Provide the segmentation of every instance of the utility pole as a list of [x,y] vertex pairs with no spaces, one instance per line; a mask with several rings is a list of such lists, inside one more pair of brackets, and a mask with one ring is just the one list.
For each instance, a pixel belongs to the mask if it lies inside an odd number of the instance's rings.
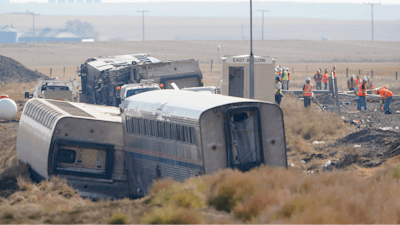
[[372,33],[372,42],[374,39],[374,31],[373,16],[373,9],[374,5],[379,5],[382,3],[378,2],[380,3],[363,3],[366,5],[371,5],[371,17]]
[[252,0],[250,0],[250,51],[249,64],[250,86],[250,91],[249,95],[250,99],[254,99],[254,58],[253,51],[252,34]]
[[258,10],[256,11],[261,11],[262,13],[262,40],[264,40],[264,12],[271,12],[268,10]]
[[244,34],[243,36],[244,28],[244,24],[242,24],[241,27],[241,40],[244,40]]
[[145,36],[144,21],[144,16],[146,12],[150,12],[151,11],[141,10],[136,12],[141,12],[142,14],[142,27],[143,41],[145,40]]
[[33,12],[25,11],[27,12],[21,12],[7,13],[10,14],[19,14],[32,15],[33,17],[33,23],[32,27],[33,37],[35,37],[35,16],[40,16],[40,14],[36,14]]

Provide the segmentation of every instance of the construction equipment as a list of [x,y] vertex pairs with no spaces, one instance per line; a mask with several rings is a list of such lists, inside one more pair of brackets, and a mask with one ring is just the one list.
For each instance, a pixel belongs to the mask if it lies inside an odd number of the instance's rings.
[[146,54],[132,54],[128,55],[106,56],[88,59],[77,72],[81,78],[82,88],[81,101],[87,103],[117,106],[121,103],[120,91],[122,86],[126,84],[139,83],[144,79],[151,79],[156,83],[164,86],[165,89],[172,89],[171,83],[175,83],[181,87],[194,87],[203,86],[203,78],[198,64],[195,60],[161,61]]

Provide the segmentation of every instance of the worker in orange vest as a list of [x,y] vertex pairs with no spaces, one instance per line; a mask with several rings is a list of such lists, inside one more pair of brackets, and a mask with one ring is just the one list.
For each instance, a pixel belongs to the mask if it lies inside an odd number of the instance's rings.
[[367,76],[368,82],[367,86],[368,88],[369,89],[374,89],[374,84],[372,80],[368,77]]
[[325,71],[323,75],[322,82],[323,82],[325,87],[324,86],[324,90],[327,90],[328,83],[329,79],[328,76],[327,72],[328,74],[328,69],[325,69]]
[[358,104],[357,109],[360,110],[361,110],[362,106],[364,106],[364,110],[367,110],[366,102],[367,90],[367,79],[365,76],[363,79],[363,83],[359,84],[354,90],[355,93],[358,97]]
[[386,100],[385,103],[384,108],[385,114],[392,114],[390,110],[390,104],[392,100],[393,93],[386,88],[387,87],[384,87],[376,89],[374,91],[375,94],[379,94],[380,95],[382,99]]
[[334,79],[335,77],[335,80],[337,76],[336,75],[336,71],[335,71],[336,69],[336,65],[334,65],[331,73]]
[[288,73],[287,87],[287,90],[289,90],[289,84],[291,76],[291,71],[290,73],[289,68],[286,68],[286,69]]
[[312,94],[313,85],[309,82],[311,81],[310,77],[306,77],[306,83],[303,87],[303,91],[304,105],[306,108],[310,106],[311,102],[311,100],[313,93]]
[[357,73],[357,77],[356,81],[355,79],[356,83],[357,86],[361,84],[362,83],[362,79],[360,79],[360,75],[358,74]]
[[354,74],[353,74],[350,79],[349,79],[347,83],[348,87],[349,90],[351,91],[355,90],[354,89],[357,85],[355,79]]
[[321,84],[322,80],[322,76],[319,69],[318,71],[317,69],[317,73],[314,75],[314,79],[316,83],[317,90],[321,90],[322,89]]

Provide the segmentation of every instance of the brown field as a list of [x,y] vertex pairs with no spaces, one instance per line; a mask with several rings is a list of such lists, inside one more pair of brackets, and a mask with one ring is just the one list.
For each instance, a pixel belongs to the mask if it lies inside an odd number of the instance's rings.
[[[400,204],[397,193],[399,189],[400,160],[399,156],[389,159],[379,167],[367,168],[354,165],[342,170],[327,171],[320,167],[326,162],[350,154],[356,154],[357,150],[344,146],[336,147],[337,155],[324,159],[313,159],[312,163],[320,168],[309,171],[301,161],[304,157],[322,152],[311,143],[316,140],[330,144],[355,131],[355,127],[343,123],[340,117],[329,112],[320,113],[316,108],[304,109],[299,99],[288,95],[283,98],[281,106],[284,113],[288,154],[288,162],[295,164],[287,170],[263,167],[244,173],[227,169],[211,175],[188,180],[183,184],[169,180],[163,180],[155,183],[150,195],[138,200],[104,201],[94,202],[82,198],[63,181],[57,178],[37,184],[31,183],[25,165],[18,165],[16,154],[16,141],[19,117],[24,104],[23,92],[33,90],[36,84],[32,83],[21,84],[13,83],[0,87],[0,94],[7,94],[17,102],[19,110],[14,122],[0,121],[0,197],[0,223],[177,223],[375,223],[399,223]],[[79,65],[92,56],[130,53],[147,52],[160,59],[172,59],[195,58],[201,61],[200,65],[206,85],[218,85],[221,67],[215,63],[212,69],[206,59],[214,56],[213,47],[219,42],[210,42],[145,42],[141,48],[141,42],[110,42],[69,44],[65,43],[55,44],[47,43],[4,45],[0,53],[18,60],[32,69],[49,75],[52,67],[52,76],[61,79],[78,78],[76,71]],[[380,56],[373,56],[375,50],[365,53],[371,59],[370,63],[331,62],[330,57],[319,52],[317,48],[304,52],[304,56],[294,55],[277,59],[277,64],[294,70],[291,82],[291,89],[300,89],[306,76],[312,76],[317,69],[330,69],[336,64],[339,78],[339,89],[345,90],[346,68],[349,68],[349,74],[356,74],[360,69],[362,76],[366,75],[366,70],[374,70],[375,86],[390,84],[390,88],[399,94],[400,86],[394,75],[400,68],[399,64],[394,62],[399,56],[397,43],[387,43],[353,42],[354,45],[371,45],[382,52]],[[344,58],[356,59],[359,55],[346,49],[346,42],[331,42],[342,46]],[[240,42],[236,51],[234,42],[225,42],[231,46],[227,51],[243,53],[246,43]],[[296,52],[305,47],[299,47],[297,41],[280,43],[290,46],[285,52]],[[186,46],[174,51],[170,44]],[[293,62],[313,60],[319,63],[294,63]],[[150,43],[157,46],[156,51],[149,50]],[[311,45],[318,45],[323,42],[303,42]],[[162,53],[157,51],[162,47],[169,50]],[[275,54],[285,54],[274,49]],[[191,44],[193,51],[187,52]],[[279,42],[267,42],[271,45]]]

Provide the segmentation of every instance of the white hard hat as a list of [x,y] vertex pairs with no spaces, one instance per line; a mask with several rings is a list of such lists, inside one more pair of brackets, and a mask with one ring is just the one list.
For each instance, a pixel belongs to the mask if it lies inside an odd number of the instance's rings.
[[275,72],[279,71],[277,70],[279,69],[275,68]]
[[355,77],[354,73],[352,76],[351,74],[351,78],[354,78]]
[[368,81],[367,77],[363,77],[363,80],[367,82],[368,82]]
[[306,77],[306,81],[311,81],[310,77]]
[[286,71],[289,71],[289,68],[286,67]]

